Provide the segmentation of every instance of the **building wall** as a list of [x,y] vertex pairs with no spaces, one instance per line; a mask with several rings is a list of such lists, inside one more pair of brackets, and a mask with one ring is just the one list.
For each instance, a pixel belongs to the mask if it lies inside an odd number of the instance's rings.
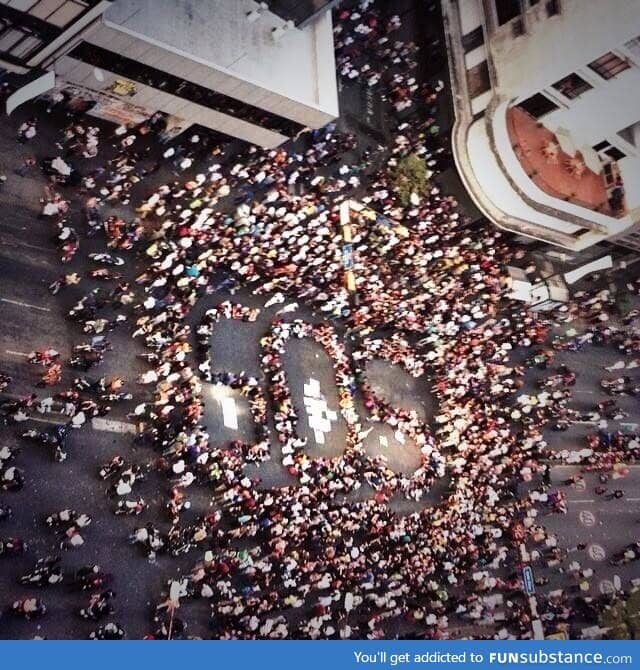
[[[460,172],[474,199],[490,218],[503,227],[571,248],[580,249],[612,236],[623,234],[640,219],[640,69],[640,41],[628,47],[626,43],[640,36],[640,2],[636,0],[558,0],[560,14],[549,16],[547,0],[519,0],[520,13],[502,26],[498,26],[495,0],[442,0],[456,116],[453,134],[454,154]],[[624,182],[628,215],[621,218],[605,217],[589,210],[577,211],[562,200],[548,198],[536,193],[528,176],[509,162],[514,150],[500,132],[503,117],[495,118],[496,111],[540,93],[558,105],[558,109],[543,115],[540,120],[550,130],[567,129],[577,148],[592,147],[606,141],[627,155],[617,161]],[[610,51],[624,58],[631,67],[606,80],[587,65]],[[551,86],[573,72],[593,86],[572,100]],[[624,138],[617,134],[626,129]]]
[[[184,127],[196,123],[261,146],[276,146],[286,141],[287,137],[242,121],[233,117],[187,101],[181,98],[134,81],[135,94],[121,99],[126,103],[146,109],[151,114],[159,110],[185,120]],[[56,74],[60,79],[59,86],[64,88],[64,83],[75,84],[97,91],[108,92],[115,81],[124,77],[101,69],[102,81],[97,80],[94,67],[70,57],[66,56],[56,62]]]
[[[526,34],[515,38],[510,24],[499,27],[490,39],[491,54],[498,77],[498,89],[512,97],[526,97],[548,86],[566,74],[583,67],[606,52],[640,35],[640,4],[635,0],[560,0],[561,13],[547,18],[544,8],[545,2],[541,1],[527,13]],[[489,0],[486,4],[490,5],[493,0]]]
[[[249,21],[246,16],[259,6],[252,0],[199,0],[196,4],[191,0],[123,0],[115,3],[103,16],[106,26],[158,47],[166,54],[173,54],[174,58],[167,57],[166,68],[176,68],[175,74],[186,74],[189,67],[195,77],[201,77],[221,88],[213,88],[225,92],[234,89],[238,98],[262,96],[264,100],[263,108],[286,116],[305,125],[319,126],[338,115],[337,90],[334,55],[331,12],[327,12],[304,29],[283,29],[284,21],[270,12],[261,12],[257,20]],[[280,30],[279,38],[273,36]]]
[[[144,36],[132,30],[124,17],[120,16],[124,25],[117,24],[106,15],[82,36],[84,41],[144,65],[230,97],[228,103],[231,108],[235,100],[290,120],[296,128],[288,132],[276,127],[264,127],[250,118],[236,118],[233,113],[225,114],[225,105],[210,108],[145,84],[154,82],[135,80],[135,74],[129,77],[134,83],[135,93],[126,99],[132,104],[155,111],[159,110],[183,118],[186,125],[197,123],[252,143],[267,147],[278,146],[303,127],[321,127],[335,118],[338,108],[330,103],[337,96],[330,12],[306,29],[306,49],[313,54],[312,71],[319,74],[318,78],[305,77],[305,88],[298,91],[298,96],[294,95],[295,86],[282,81],[272,90],[223,66],[204,60],[196,46],[189,53],[169,42],[178,43],[178,36],[169,32],[166,42],[158,41],[152,28]],[[74,52],[55,63],[56,73],[66,82],[104,92],[116,78],[126,79],[126,72],[100,67],[109,77],[108,81],[99,82],[94,75],[95,68],[82,62],[83,55]],[[229,31],[242,30],[246,20],[242,13],[242,23],[229,26]],[[300,41],[300,35],[295,35],[296,44]],[[124,5],[113,5],[121,11]],[[288,89],[292,91],[291,95],[282,93]],[[244,70],[251,67],[245,62]],[[295,49],[290,56],[295,59]]]

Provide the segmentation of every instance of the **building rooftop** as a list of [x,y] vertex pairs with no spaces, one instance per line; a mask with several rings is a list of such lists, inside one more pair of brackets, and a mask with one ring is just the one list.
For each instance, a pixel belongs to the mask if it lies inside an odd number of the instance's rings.
[[304,29],[288,29],[274,40],[272,29],[282,28],[284,21],[270,11],[264,11],[254,20],[248,20],[247,15],[259,7],[253,0],[119,0],[106,10],[104,17],[106,24],[152,43],[162,46],[191,59],[297,101],[338,115],[338,107],[331,13],[327,12]]

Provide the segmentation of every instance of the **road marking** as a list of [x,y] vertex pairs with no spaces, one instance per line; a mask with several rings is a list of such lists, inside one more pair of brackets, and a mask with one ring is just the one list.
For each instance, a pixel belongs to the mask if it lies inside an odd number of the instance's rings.
[[603,561],[606,557],[606,553],[604,549],[601,545],[597,544],[590,544],[587,550],[590,557],[593,561]]
[[604,595],[611,595],[615,593],[616,589],[612,581],[604,579],[600,581],[599,586],[600,593]]
[[568,502],[572,504],[589,504],[594,502],[594,499],[578,500],[571,500],[571,498]]
[[29,353],[21,352],[10,350],[5,350],[5,353],[12,355],[24,357],[29,357]]
[[119,433],[129,433],[136,434],[136,424],[100,418],[93,418],[91,422],[93,430],[105,431]]
[[0,298],[0,301],[11,304],[24,307],[35,309],[40,311],[49,312],[51,311],[50,308],[47,308],[31,304],[4,298]]
[[61,421],[53,419],[47,419],[33,416],[29,416],[29,421],[31,421],[53,425],[62,425],[68,422],[70,418],[66,417]]
[[52,251],[52,249],[34,245],[29,244],[24,242],[13,240],[9,241],[5,239],[1,239],[2,244],[7,246],[14,245],[22,246],[27,248],[32,249],[39,251],[43,251],[48,253]]
[[588,528],[594,526],[596,522],[596,517],[591,511],[587,510],[581,510],[579,514],[579,520],[582,525]]
[[223,423],[225,427],[235,430],[238,430],[238,425],[236,404],[234,398],[229,396],[218,398],[222,410],[223,418]]
[[627,498],[627,501],[630,502],[639,502],[640,500],[640,498]]

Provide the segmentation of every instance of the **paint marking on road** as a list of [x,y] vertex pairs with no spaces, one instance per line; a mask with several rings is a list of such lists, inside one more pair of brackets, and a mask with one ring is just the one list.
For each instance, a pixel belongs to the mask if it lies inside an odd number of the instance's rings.
[[600,581],[599,586],[600,593],[604,595],[611,595],[615,593],[616,589],[612,581],[604,579]]
[[219,398],[219,402],[222,410],[223,418],[223,423],[226,427],[234,430],[238,430],[238,422],[236,404],[234,398],[229,396]]
[[581,510],[579,514],[579,520],[582,525],[588,528],[594,526],[596,522],[596,517],[591,511],[587,510]]
[[8,246],[15,245],[39,251],[50,253],[53,249],[30,244],[20,241],[13,240],[9,241],[4,238],[0,240],[4,246]]
[[129,433],[136,434],[136,425],[132,423],[104,419],[102,418],[93,418],[91,422],[93,430],[105,431],[119,433]]
[[640,502],[640,498],[627,498],[626,500],[629,502]]
[[29,416],[29,421],[31,421],[53,425],[62,425],[69,421],[68,416],[62,421],[57,420],[53,419],[47,419],[33,416]]
[[606,553],[604,549],[601,545],[597,544],[590,544],[587,550],[588,554],[593,561],[603,561],[606,557]]
[[29,353],[21,352],[10,350],[5,350],[5,353],[11,355],[19,356],[24,357],[29,357]]
[[11,304],[23,307],[34,309],[45,312],[50,312],[51,309],[19,301],[17,301],[5,298],[0,298],[0,301]]
[[594,503],[594,499],[586,499],[584,500],[569,500],[568,502],[572,504],[587,504]]

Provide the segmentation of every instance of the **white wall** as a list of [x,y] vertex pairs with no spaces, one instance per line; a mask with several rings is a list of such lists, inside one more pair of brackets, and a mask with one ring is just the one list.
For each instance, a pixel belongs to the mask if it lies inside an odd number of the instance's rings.
[[[185,127],[195,122],[232,136],[237,137],[251,143],[267,147],[273,147],[285,142],[287,138],[279,134],[245,122],[228,115],[209,109],[156,89],[134,82],[136,89],[135,95],[123,99],[124,100],[153,112],[160,110],[186,120]],[[119,75],[103,70],[104,80],[99,82],[95,77],[93,67],[70,57],[66,56],[57,61],[55,69],[58,77],[71,84],[78,84],[97,91],[105,91],[117,79],[126,79]]]
[[545,88],[570,72],[583,68],[588,63],[629,40],[640,35],[640,2],[636,0],[561,0],[562,14],[547,18],[544,9],[545,3],[541,0],[529,14],[528,34],[513,39],[511,25],[502,26],[491,39],[491,51],[498,78],[499,91],[507,96],[525,98]]

